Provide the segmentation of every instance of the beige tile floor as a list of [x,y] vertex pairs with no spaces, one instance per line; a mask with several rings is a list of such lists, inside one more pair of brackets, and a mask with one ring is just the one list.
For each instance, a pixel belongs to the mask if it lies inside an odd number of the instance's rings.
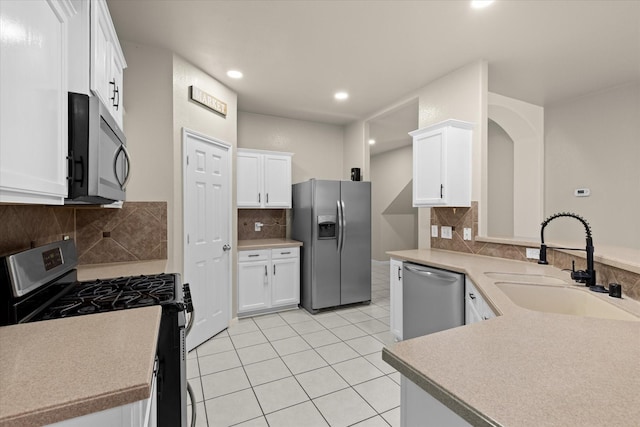
[[280,427],[318,426],[349,427],[400,426],[400,374],[381,359],[381,349],[393,341],[389,329],[389,281],[388,264],[374,263],[372,267],[372,301],[370,305],[356,305],[312,315],[301,309],[243,319],[189,353],[187,361],[187,374],[197,400],[197,426],[261,426]]

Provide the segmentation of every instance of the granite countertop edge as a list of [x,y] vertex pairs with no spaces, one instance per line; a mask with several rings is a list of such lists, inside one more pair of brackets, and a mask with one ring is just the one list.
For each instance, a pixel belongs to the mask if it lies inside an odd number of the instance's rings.
[[303,246],[303,242],[291,239],[281,238],[274,238],[270,239],[254,239],[238,240],[238,251],[252,250],[271,249],[289,247],[299,247]]
[[[122,333],[124,325],[138,324],[132,334],[137,345],[131,349],[136,352],[128,357],[137,359],[135,365],[141,368],[132,382],[129,375],[123,375],[120,385],[115,384],[105,385],[102,391],[87,392],[76,386],[67,398],[47,402],[46,391],[52,387],[46,384],[46,380],[38,379],[40,389],[45,390],[44,398],[37,401],[43,406],[6,407],[0,411],[0,427],[31,427],[47,425],[107,410],[149,398],[152,388],[152,381],[159,327],[162,313],[160,305],[141,308],[65,318],[10,326],[0,328],[4,339],[25,340],[25,345],[31,349],[38,347],[29,336],[40,331],[48,331],[55,329],[63,335],[78,337],[77,326],[84,323],[84,336],[93,334],[87,331],[97,330],[112,338]],[[66,357],[77,347],[83,347],[82,341],[67,351],[53,350],[37,353],[31,358],[20,358],[19,362],[7,359],[15,371],[7,372],[0,386],[0,394],[10,393],[5,387],[12,387],[11,380],[15,380],[15,372],[31,372],[29,367],[40,364],[45,360],[59,360]],[[26,399],[25,394],[30,390],[22,390],[16,396],[14,388],[15,399]],[[105,354],[94,354],[88,366],[93,363]],[[52,375],[59,389],[62,380],[59,376]],[[142,345],[137,339],[145,337]],[[114,340],[108,337],[105,341]],[[38,399],[37,395],[31,398]],[[18,342],[14,345],[22,345]]]

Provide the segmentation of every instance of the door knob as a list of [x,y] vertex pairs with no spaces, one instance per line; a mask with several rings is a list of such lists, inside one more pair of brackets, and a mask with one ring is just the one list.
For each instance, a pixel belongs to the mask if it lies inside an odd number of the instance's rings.
[[226,243],[223,247],[223,251],[229,251],[231,248],[231,246],[227,244]]

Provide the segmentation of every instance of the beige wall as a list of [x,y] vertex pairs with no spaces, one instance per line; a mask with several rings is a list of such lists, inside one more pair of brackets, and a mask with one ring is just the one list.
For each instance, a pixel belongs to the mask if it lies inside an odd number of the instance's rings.
[[294,153],[292,160],[292,183],[302,182],[312,178],[322,179],[339,180],[343,178],[343,150],[344,130],[342,126],[299,120],[245,112],[239,112],[238,123],[238,147],[277,151],[290,152]]
[[504,130],[497,124],[489,119],[488,130],[488,195],[487,199],[488,207],[488,235],[494,237],[514,237],[514,142]]
[[351,168],[360,168],[363,181],[370,181],[370,171],[369,146],[364,142],[368,140],[365,134],[366,130],[364,121],[359,120],[346,126],[344,133],[343,162],[344,163],[342,179],[349,180],[351,175]]
[[[485,200],[487,191],[486,167],[487,159],[487,101],[488,69],[486,61],[478,61],[454,71],[441,78],[430,83],[418,91],[419,101],[419,127],[422,128],[451,118],[470,122],[474,124],[473,134],[472,173],[472,200]],[[419,248],[426,248],[430,246],[430,210],[422,207],[419,211]],[[480,202],[480,232],[483,236],[483,231],[486,227],[486,203]]]
[[[599,244],[640,249],[640,223],[637,219],[640,211],[640,96],[640,84],[622,86],[586,95],[545,109],[545,212],[547,216],[560,211],[571,211],[582,215],[592,226],[596,252]],[[545,233],[546,240],[567,239],[584,245],[584,230],[580,224],[567,219],[560,219],[551,223]],[[578,198],[573,195],[575,188],[590,187],[591,197]]]
[[372,259],[384,261],[389,259],[385,251],[411,249],[417,247],[417,208],[412,208],[412,145],[371,157],[370,166],[372,189]]

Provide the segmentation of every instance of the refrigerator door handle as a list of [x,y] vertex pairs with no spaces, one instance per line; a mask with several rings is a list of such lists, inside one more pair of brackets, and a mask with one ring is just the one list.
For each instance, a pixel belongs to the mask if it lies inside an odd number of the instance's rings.
[[345,205],[343,200],[340,200],[341,208],[342,226],[340,232],[341,238],[340,251],[342,251],[346,237],[346,233],[345,233],[347,225],[345,210]]
[[343,218],[341,202],[339,199],[337,202],[337,211],[338,229],[337,244],[337,248],[338,252],[340,252],[342,248],[342,238],[343,222]]

